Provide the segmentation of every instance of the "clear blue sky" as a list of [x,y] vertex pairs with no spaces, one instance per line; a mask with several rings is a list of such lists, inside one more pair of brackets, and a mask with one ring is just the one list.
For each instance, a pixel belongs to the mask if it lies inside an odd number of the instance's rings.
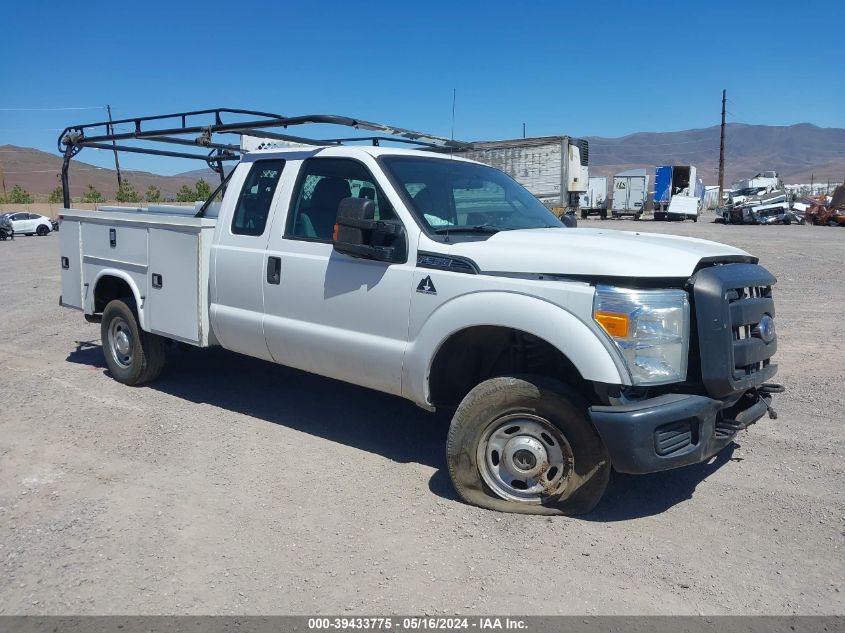
[[[27,2],[12,0],[4,5],[0,35],[3,87],[0,91],[0,142],[55,151],[55,137],[65,125],[104,119],[105,110],[11,111],[16,108],[62,108],[112,105],[116,118],[217,106],[252,108],[289,114],[336,113],[447,135],[451,134],[452,89],[457,89],[455,137],[468,140],[519,137],[525,121],[529,135],[559,134],[617,136],[639,131],[671,131],[719,124],[720,90],[728,89],[730,121],[776,125],[810,122],[823,127],[845,127],[845,82],[841,81],[845,51],[841,38],[845,6],[840,0],[792,2],[779,1],[631,2],[439,2],[192,2],[149,0],[142,2]],[[193,167],[126,156],[125,166],[169,173]],[[108,165],[107,153],[86,149],[79,159]]]

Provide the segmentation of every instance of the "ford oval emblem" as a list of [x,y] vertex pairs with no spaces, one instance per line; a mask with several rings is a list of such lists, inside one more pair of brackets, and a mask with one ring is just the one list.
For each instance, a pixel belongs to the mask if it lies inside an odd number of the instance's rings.
[[775,325],[773,317],[767,314],[765,314],[757,325],[760,337],[765,343],[770,343],[775,339],[776,335]]

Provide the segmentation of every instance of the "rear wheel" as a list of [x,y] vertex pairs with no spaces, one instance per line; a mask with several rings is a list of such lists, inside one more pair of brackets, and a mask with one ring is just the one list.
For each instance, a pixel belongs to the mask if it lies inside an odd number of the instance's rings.
[[590,512],[600,500],[608,484],[611,464],[607,451],[587,416],[586,405],[562,384],[540,377],[495,377],[478,385],[465,397],[452,420],[447,443],[447,459],[450,476],[459,495],[468,503],[495,510],[529,514],[574,515]]
[[36,234],[41,237],[45,236],[49,233],[49,229],[45,226],[44,225],[40,225],[36,230]]
[[103,312],[101,327],[102,344],[107,366],[116,380],[127,385],[139,385],[153,380],[158,377],[164,367],[166,352],[166,339],[144,331],[138,325],[134,300],[127,298],[110,301]]

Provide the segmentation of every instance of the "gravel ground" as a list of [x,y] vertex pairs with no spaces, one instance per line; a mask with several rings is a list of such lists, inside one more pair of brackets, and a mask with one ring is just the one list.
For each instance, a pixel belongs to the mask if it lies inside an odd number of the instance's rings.
[[305,614],[478,613],[517,614],[843,614],[845,499],[841,387],[845,365],[840,319],[845,312],[842,260],[845,230],[809,227],[727,227],[710,223],[588,222],[582,225],[683,234],[724,241],[755,253],[778,277],[779,377],[789,391],[775,400],[780,418],[760,421],[708,464],[649,476],[615,476],[606,500],[591,515],[578,519],[507,515],[466,506],[452,492],[445,464],[446,414],[431,415],[403,400],[218,350],[176,351],[163,377],[152,386],[129,389],[105,375],[97,325],[87,325],[78,313],[58,308],[58,236],[0,242],[0,614]]

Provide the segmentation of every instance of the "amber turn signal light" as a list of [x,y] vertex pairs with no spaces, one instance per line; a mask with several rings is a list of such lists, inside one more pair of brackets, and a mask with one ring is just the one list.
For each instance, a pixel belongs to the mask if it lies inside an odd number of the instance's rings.
[[594,318],[610,336],[615,337],[623,338],[628,336],[630,321],[628,315],[601,311],[597,311],[594,315]]

